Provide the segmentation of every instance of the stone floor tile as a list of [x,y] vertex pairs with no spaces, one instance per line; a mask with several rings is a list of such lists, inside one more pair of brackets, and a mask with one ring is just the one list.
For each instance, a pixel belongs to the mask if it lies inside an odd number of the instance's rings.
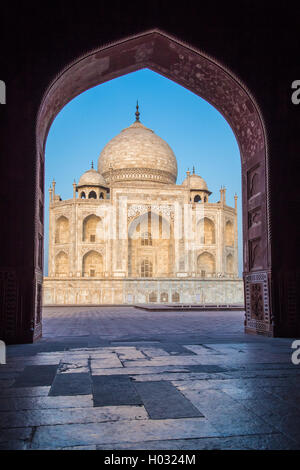
[[280,399],[272,396],[267,400],[264,400],[258,403],[257,400],[252,399],[245,402],[245,407],[271,425],[277,430],[289,437],[300,445],[300,409]]
[[23,441],[29,441],[32,435],[32,428],[30,427],[19,427],[15,429],[0,429],[0,443],[16,441],[22,440]]
[[49,394],[49,396],[67,396],[90,395],[92,392],[92,384],[91,377],[89,372],[71,373],[66,374],[62,373],[56,375],[55,379],[52,384]]
[[128,376],[116,375],[108,375],[104,376],[92,376],[93,390],[93,401],[95,407],[125,405],[144,405],[139,395],[136,390],[136,388],[131,380]]
[[14,384],[14,387],[22,387],[47,386],[51,385],[53,381],[57,371],[58,364],[56,365],[38,365],[26,366],[24,370],[17,378]]
[[198,417],[203,416],[198,409],[194,407],[190,401],[173,386],[170,382],[164,381],[159,381],[153,382],[147,381],[149,382],[140,382],[135,383],[135,387],[142,400],[143,403],[151,419],[164,419]]
[[102,369],[122,368],[123,366],[121,362],[118,358],[105,358],[103,359],[92,359],[91,362],[91,368],[92,374],[95,369],[103,368]]
[[126,367],[132,367],[136,366],[140,367],[173,366],[185,366],[201,364],[212,365],[210,364],[216,365],[220,365],[220,358],[216,358],[211,356],[209,357],[205,356],[205,358],[198,355],[192,356],[178,356],[158,357],[148,360],[140,360],[124,361],[123,364]]
[[50,390],[50,386],[44,386],[42,387],[35,387],[13,388],[13,387],[0,390],[0,397],[12,398],[15,397],[29,397],[44,396],[48,396]]
[[140,350],[142,350],[144,354],[144,359],[145,357],[152,358],[164,356],[169,356],[170,354],[170,353],[161,348],[150,348],[144,347]]
[[92,395],[80,395],[78,396],[43,396],[41,397],[3,398],[0,399],[0,411],[17,410],[24,410],[45,409],[68,408],[89,407],[93,407]]
[[191,418],[187,419],[151,420],[120,421],[118,422],[91,424],[79,424],[52,426],[43,426],[38,428],[34,436],[31,449],[52,449],[70,446],[102,445],[102,444],[126,442],[134,443],[148,439],[157,441],[169,439],[180,439],[206,437],[211,437],[219,435],[216,430],[205,418]]
[[198,354],[203,355],[222,355],[221,351],[220,353],[216,351],[212,348],[204,345],[198,344],[195,345],[185,345],[185,348],[193,352],[198,355]]
[[[136,382],[161,381],[168,381],[181,383],[186,381],[187,379],[191,382],[197,382],[195,383],[202,382],[209,382],[214,379],[219,377],[221,374],[194,373],[189,373],[187,370],[186,372],[170,373],[167,372],[159,374],[129,374],[132,379]],[[193,388],[193,386],[190,387]]]
[[87,356],[86,358],[82,358],[77,360],[62,360],[59,364],[57,372],[60,373],[84,373],[84,372],[88,373],[89,371],[89,366],[88,364],[89,360]]
[[24,441],[12,440],[13,441],[0,442],[0,450],[27,450],[29,445],[28,442]]
[[108,348],[110,349],[118,355],[121,361],[125,360],[136,359],[145,359],[145,356],[142,351],[137,349],[134,347],[116,347],[112,348]]
[[192,390],[182,390],[182,392],[203,414],[215,428],[219,431],[222,436],[241,435],[269,433],[276,432],[273,426],[268,424],[262,419],[255,414],[251,412],[240,403],[230,397],[220,390],[213,390],[211,389],[198,391]]
[[130,442],[118,443],[113,443],[105,445],[96,445],[97,450],[156,450],[160,449],[165,450],[177,450],[181,451],[188,450],[297,450],[298,448],[297,444],[289,439],[284,434],[270,434],[262,435],[257,435],[241,436],[219,437],[192,439],[164,440],[160,441],[147,441],[135,443]]
[[188,368],[185,366],[164,366],[144,367],[146,366],[140,367],[132,367],[128,367],[116,368],[109,369],[95,368],[92,369],[92,375],[138,375],[151,374],[171,372],[184,372],[188,373]]
[[99,408],[90,407],[82,408],[68,408],[48,409],[30,410],[2,412],[0,422],[0,428],[6,428],[33,427],[49,425],[74,424],[96,423],[103,422],[110,422],[122,420],[143,419],[148,419],[148,415],[143,406],[107,406]]

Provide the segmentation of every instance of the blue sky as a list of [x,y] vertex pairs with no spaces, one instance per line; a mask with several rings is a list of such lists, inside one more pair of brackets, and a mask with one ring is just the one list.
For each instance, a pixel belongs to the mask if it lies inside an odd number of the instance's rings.
[[227,188],[226,199],[228,205],[234,206],[234,193],[238,195],[239,266],[240,275],[242,271],[242,223],[241,200],[241,168],[240,155],[236,139],[228,123],[217,110],[201,98],[177,84],[148,69],[144,69],[115,79],[86,91],[67,104],[58,115],[51,126],[46,145],[46,163],[45,172],[46,190],[45,213],[45,275],[48,271],[48,242],[49,198],[48,189],[53,179],[56,179],[56,192],[63,199],[71,199],[73,192],[72,184],[74,180],[78,181],[82,173],[90,168],[92,159],[96,168],[99,154],[107,142],[135,120],[135,105],[138,98],[140,107],[140,119],[143,124],[152,129],[170,145],[176,156],[178,165],[178,176],[177,183],[181,184],[186,175],[187,169],[195,166],[196,173],[201,175],[206,180],[209,190],[213,193],[210,197],[210,202],[217,202],[220,197],[219,190],[222,184]]

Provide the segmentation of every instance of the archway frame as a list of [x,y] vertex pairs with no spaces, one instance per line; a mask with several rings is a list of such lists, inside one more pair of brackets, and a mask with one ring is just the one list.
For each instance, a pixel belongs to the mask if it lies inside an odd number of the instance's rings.
[[[36,128],[36,193],[35,209],[37,214],[41,202],[44,203],[44,193],[40,188],[44,165],[45,146],[48,133],[53,120],[63,107],[79,94],[95,86],[131,72],[146,68],[158,73],[188,89],[214,106],[226,119],[234,133],[240,149],[242,171],[243,213],[243,253],[245,296],[245,332],[274,335],[274,319],[272,315],[271,296],[271,257],[270,242],[271,238],[268,145],[266,127],[262,113],[255,99],[245,84],[218,60],[158,29],[153,29],[95,49],[81,56],[65,67],[54,79],[44,94],[37,117]],[[37,263],[39,240],[42,235],[40,225],[35,223],[35,235],[36,293],[40,290],[43,270]],[[35,319],[41,318],[38,305],[36,294],[35,305]],[[39,337],[41,330],[41,325],[35,323],[34,337]],[[250,194],[253,179],[256,179],[256,194]],[[256,216],[256,223],[251,226],[252,214]],[[260,299],[255,298],[259,292]],[[263,309],[263,319],[260,317]]]

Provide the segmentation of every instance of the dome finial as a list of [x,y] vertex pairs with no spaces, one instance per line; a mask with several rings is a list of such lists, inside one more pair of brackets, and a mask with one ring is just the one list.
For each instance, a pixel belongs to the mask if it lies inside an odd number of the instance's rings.
[[195,167],[193,165],[193,174],[195,174]]
[[94,169],[93,162],[93,161],[92,159],[91,165],[91,169]]
[[139,110],[138,99],[137,102],[135,115],[136,117],[136,122],[139,122],[140,118],[139,119],[140,115]]

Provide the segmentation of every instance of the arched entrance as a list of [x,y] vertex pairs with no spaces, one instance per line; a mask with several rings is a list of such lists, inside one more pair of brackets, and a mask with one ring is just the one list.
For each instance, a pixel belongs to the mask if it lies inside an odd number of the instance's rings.
[[234,75],[214,59],[201,52],[158,30],[152,30],[91,51],[67,66],[50,85],[44,96],[38,113],[36,129],[37,171],[35,196],[36,200],[35,235],[35,263],[34,316],[31,321],[33,338],[41,334],[41,325],[38,321],[41,317],[38,293],[41,289],[43,266],[38,262],[43,243],[43,224],[39,221],[38,212],[44,200],[43,185],[45,144],[48,132],[55,117],[64,106],[77,95],[92,87],[122,75],[144,68],[148,68],[174,81],[193,92],[213,105],[229,123],[236,137],[240,149],[242,170],[243,204],[243,225],[244,273],[246,308],[245,332],[273,335],[274,331],[270,300],[271,272],[270,235],[267,143],[263,118],[257,104],[246,86]]

